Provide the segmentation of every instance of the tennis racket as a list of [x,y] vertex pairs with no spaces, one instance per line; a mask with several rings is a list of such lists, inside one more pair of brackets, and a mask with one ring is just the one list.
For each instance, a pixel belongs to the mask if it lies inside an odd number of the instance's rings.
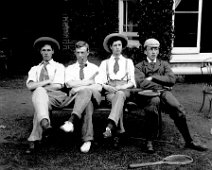
[[133,163],[128,165],[130,166],[128,166],[130,169],[142,167],[146,166],[155,165],[162,164],[177,165],[183,165],[188,164],[193,162],[193,160],[190,156],[184,155],[171,155],[166,157],[160,161],[155,162],[139,163]]

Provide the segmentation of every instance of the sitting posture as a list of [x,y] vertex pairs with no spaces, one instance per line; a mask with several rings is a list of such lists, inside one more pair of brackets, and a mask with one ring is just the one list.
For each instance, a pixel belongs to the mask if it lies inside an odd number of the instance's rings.
[[91,146],[91,141],[93,140],[94,136],[92,118],[93,113],[94,109],[94,104],[99,104],[101,99],[101,95],[99,91],[101,91],[101,87],[95,87],[95,77],[98,73],[98,66],[88,61],[87,58],[89,54],[89,46],[86,42],[82,41],[78,41],[75,45],[75,54],[77,59],[76,63],[70,65],[66,68],[65,73],[65,83],[66,87],[71,89],[69,95],[71,101],[74,101],[73,112],[72,110],[71,116],[68,121],[65,122],[61,127],[62,130],[66,132],[73,132],[76,126],[80,124],[79,123],[82,119],[82,136],[83,144],[80,148],[81,152],[85,153],[89,151]]
[[49,132],[51,128],[49,114],[49,110],[53,107],[59,107],[64,100],[67,96],[65,92],[60,91],[64,86],[64,72],[65,70],[63,65],[53,60],[52,57],[56,50],[60,50],[60,46],[58,42],[54,39],[49,37],[42,37],[37,39],[34,43],[34,47],[39,50],[42,57],[42,62],[36,66],[34,66],[30,69],[26,83],[27,88],[32,92],[32,102],[34,109],[33,128],[31,133],[28,139],[29,143],[29,147],[26,152],[31,153],[35,149],[35,145],[36,141],[40,141],[43,137],[47,137]]
[[128,39],[124,35],[117,33],[113,33],[105,37],[103,44],[104,48],[107,52],[112,53],[109,59],[107,59],[101,62],[99,72],[96,79],[96,83],[101,84],[105,92],[106,100],[110,102],[112,106],[108,119],[108,122],[104,133],[103,134],[104,138],[106,138],[114,136],[114,133],[120,134],[125,132],[123,124],[123,109],[126,99],[130,97],[130,93],[127,89],[131,88],[135,86],[134,71],[134,65],[131,59],[128,59],[122,55],[122,50],[126,47],[128,43]]
[[135,67],[135,74],[137,85],[140,89],[146,90],[161,91],[160,96],[154,96],[150,97],[145,100],[145,106],[144,111],[145,109],[146,125],[145,132],[146,132],[145,136],[147,141],[147,151],[151,153],[154,152],[153,144],[152,142],[156,136],[158,129],[158,120],[160,105],[160,101],[165,107],[165,112],[169,114],[172,119],[173,119],[176,126],[182,135],[185,141],[185,147],[197,150],[202,151],[206,150],[206,148],[194,142],[191,137],[189,131],[187,124],[186,117],[186,112],[184,108],[175,97],[167,87],[172,87],[175,83],[175,77],[168,63],[157,58],[159,51],[160,44],[158,40],[152,38],[146,40],[144,44],[144,52],[147,56],[145,60],[139,63]]

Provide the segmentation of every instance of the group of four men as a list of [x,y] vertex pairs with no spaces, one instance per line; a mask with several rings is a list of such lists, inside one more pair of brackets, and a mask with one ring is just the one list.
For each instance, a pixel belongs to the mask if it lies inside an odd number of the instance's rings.
[[[192,139],[189,132],[186,121],[186,112],[184,108],[167,88],[169,89],[175,84],[175,77],[168,63],[157,58],[160,45],[159,41],[153,38],[147,39],[144,44],[144,52],[147,56],[145,60],[139,63],[135,67],[132,60],[122,55],[122,51],[128,44],[128,40],[126,36],[118,33],[111,33],[104,39],[103,46],[106,51],[112,53],[109,58],[102,61],[99,67],[93,63],[89,62],[87,58],[89,54],[89,45],[84,41],[78,41],[75,45],[75,54],[77,59],[76,63],[72,64],[65,68],[63,65],[53,60],[52,56],[56,50],[60,50],[60,45],[55,39],[48,37],[42,37],[37,39],[34,43],[34,47],[39,50],[42,56],[42,62],[38,65],[31,68],[28,74],[28,78],[26,84],[28,89],[32,91],[32,101],[34,109],[33,128],[31,133],[28,139],[29,143],[29,147],[26,153],[31,153],[35,148],[35,142],[40,140],[47,135],[51,129],[51,122],[49,112],[53,107],[60,107],[65,105],[63,104],[73,102],[73,110],[70,117],[60,128],[67,133],[73,132],[78,123],[82,122],[81,130],[83,143],[80,148],[81,152],[86,153],[90,150],[94,135],[93,128],[92,117],[95,105],[101,103],[101,91],[105,91],[106,100],[111,103],[111,110],[108,119],[107,125],[103,134],[104,138],[108,138],[113,136],[118,133],[121,134],[125,132],[123,121],[123,110],[125,102],[131,95],[130,89],[137,87],[143,90],[147,90],[160,91],[160,95],[158,95],[136,100],[140,104],[144,107],[146,119],[146,147],[148,152],[154,153],[153,140],[155,139],[158,128],[158,119],[161,102],[165,106],[165,110],[173,120],[185,140],[185,147],[201,151],[205,151],[206,147],[196,143]],[[69,88],[69,94],[62,91],[64,87]],[[143,97],[138,95],[138,98]]]

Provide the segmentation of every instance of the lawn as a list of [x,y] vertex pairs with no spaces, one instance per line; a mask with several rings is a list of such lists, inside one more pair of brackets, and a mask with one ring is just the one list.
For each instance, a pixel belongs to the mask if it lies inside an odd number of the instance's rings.
[[79,136],[76,134],[69,135],[64,133],[55,128],[55,134],[47,141],[41,144],[38,151],[31,155],[24,154],[27,146],[26,141],[32,127],[33,110],[31,102],[30,93],[25,87],[26,76],[9,79],[0,80],[0,166],[0,170],[64,170],[69,169],[118,170],[127,170],[130,163],[136,163],[157,161],[162,159],[167,156],[174,154],[184,154],[192,157],[194,161],[190,164],[184,165],[157,165],[145,167],[141,169],[156,170],[208,170],[212,169],[212,137],[209,132],[212,125],[212,121],[206,118],[207,106],[203,109],[202,113],[198,112],[202,99],[201,90],[204,83],[187,82],[181,83],[177,83],[173,90],[173,93],[185,107],[187,111],[187,119],[191,134],[195,141],[201,142],[207,145],[210,151],[205,152],[200,152],[183,148],[184,141],[174,125],[172,120],[167,115],[163,114],[163,129],[162,136],[154,142],[156,151],[153,155],[144,152],[144,141],[142,137],[142,121],[138,115],[125,115],[124,123],[127,131],[119,148],[112,148],[111,141],[102,139],[102,131],[104,130],[106,115],[105,113],[94,115],[95,140],[89,153],[85,154],[80,153],[79,149],[80,143]]

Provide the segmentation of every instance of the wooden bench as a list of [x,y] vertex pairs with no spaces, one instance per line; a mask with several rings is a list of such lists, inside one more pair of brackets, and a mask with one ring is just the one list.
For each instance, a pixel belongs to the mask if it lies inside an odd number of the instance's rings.
[[[142,135],[144,130],[145,130],[144,125],[144,115],[143,108],[139,107],[134,101],[127,100],[125,104],[123,109],[124,115],[124,124],[126,132],[130,131],[129,134],[133,136],[134,136],[138,135],[138,131],[139,131],[139,135]],[[109,114],[111,109],[111,105],[106,100],[105,96],[102,96],[102,99],[100,105],[96,107],[94,107],[93,121],[95,134],[97,136],[102,135],[102,133],[105,129],[107,121],[107,118]],[[51,114],[53,122],[53,127],[54,125],[57,127],[62,126],[63,122],[67,121],[71,114],[73,110],[73,104],[68,106],[60,109],[56,108],[53,109]],[[159,129],[158,138],[161,134],[162,130],[162,122],[161,113],[159,116]],[[137,93],[141,91],[140,89],[133,89],[132,91],[132,95],[134,98],[134,93]]]

